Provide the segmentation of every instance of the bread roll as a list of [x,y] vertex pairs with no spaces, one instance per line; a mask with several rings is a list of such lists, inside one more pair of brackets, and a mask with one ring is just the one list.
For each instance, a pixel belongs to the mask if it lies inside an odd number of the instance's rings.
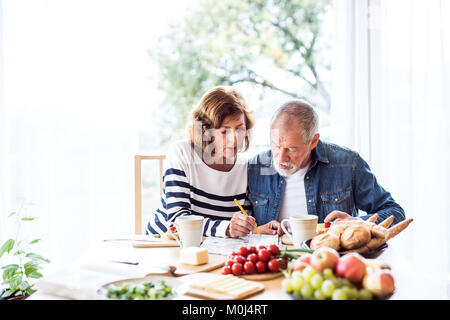
[[354,225],[356,226],[347,227],[341,235],[340,240],[340,244],[343,249],[349,250],[362,247],[369,242],[371,238],[371,234],[370,230],[367,226],[361,225]]
[[338,251],[340,247],[340,242],[339,237],[332,233],[327,232],[322,234],[317,235],[311,240],[310,247],[311,249],[315,250],[321,247],[327,247],[332,248]]

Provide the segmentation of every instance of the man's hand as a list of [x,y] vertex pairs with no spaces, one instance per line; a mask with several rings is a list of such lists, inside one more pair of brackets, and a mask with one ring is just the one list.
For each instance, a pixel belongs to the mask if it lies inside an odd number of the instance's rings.
[[324,222],[330,222],[333,220],[337,221],[346,220],[362,220],[362,219],[358,217],[354,217],[344,212],[340,211],[334,210],[325,217]]
[[241,213],[235,213],[232,218],[228,227],[226,231],[226,236],[234,238],[241,237],[248,235],[250,232],[254,230],[257,225],[254,217],[248,216]]
[[280,222],[276,221],[277,220],[273,220],[271,221],[258,227],[259,231],[263,234],[267,234],[274,235],[279,234],[277,235],[282,235],[283,232],[281,226]]

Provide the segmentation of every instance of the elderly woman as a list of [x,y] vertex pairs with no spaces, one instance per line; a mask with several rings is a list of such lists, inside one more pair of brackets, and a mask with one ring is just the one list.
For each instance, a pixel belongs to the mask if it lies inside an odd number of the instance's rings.
[[248,130],[252,128],[253,121],[243,97],[235,90],[229,87],[215,87],[206,93],[201,99],[199,105],[192,111],[188,127],[188,140],[174,143],[169,150],[165,163],[165,170],[163,178],[164,188],[161,204],[148,223],[147,232],[153,234],[164,234],[170,222],[183,215],[196,215],[204,217],[203,232],[204,236],[237,237],[245,236],[257,226],[254,217],[243,215],[234,201],[236,198],[246,211],[251,208],[247,198],[247,161],[240,156],[239,152],[247,150],[249,146],[249,139]]

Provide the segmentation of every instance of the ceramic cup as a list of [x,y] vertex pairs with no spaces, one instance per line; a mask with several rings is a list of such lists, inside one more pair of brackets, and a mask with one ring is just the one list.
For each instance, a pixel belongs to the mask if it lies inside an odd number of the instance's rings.
[[[180,244],[180,247],[198,247],[200,246],[203,233],[203,224],[204,218],[200,216],[182,216],[175,219],[175,222],[171,223],[171,226],[175,226],[178,232],[179,238],[180,240],[174,235],[175,240]],[[173,235],[173,233],[169,226],[169,230]]]
[[[315,236],[317,227],[318,217],[315,215],[303,215],[299,216],[292,216],[288,219],[283,219],[281,222],[281,226],[284,232],[288,235],[295,247],[300,248],[303,241],[311,239]],[[291,232],[290,234],[285,226],[285,223],[288,223],[290,227]]]

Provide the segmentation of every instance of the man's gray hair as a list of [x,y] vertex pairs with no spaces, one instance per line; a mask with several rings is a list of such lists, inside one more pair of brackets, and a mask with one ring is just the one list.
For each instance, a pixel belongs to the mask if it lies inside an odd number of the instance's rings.
[[318,115],[312,106],[305,102],[300,100],[293,100],[285,103],[279,108],[276,111],[272,117],[270,124],[271,128],[276,119],[283,115],[287,116],[285,118],[284,125],[291,125],[293,119],[296,119],[302,130],[303,137],[306,143],[310,143],[317,132],[318,134],[319,120]]

